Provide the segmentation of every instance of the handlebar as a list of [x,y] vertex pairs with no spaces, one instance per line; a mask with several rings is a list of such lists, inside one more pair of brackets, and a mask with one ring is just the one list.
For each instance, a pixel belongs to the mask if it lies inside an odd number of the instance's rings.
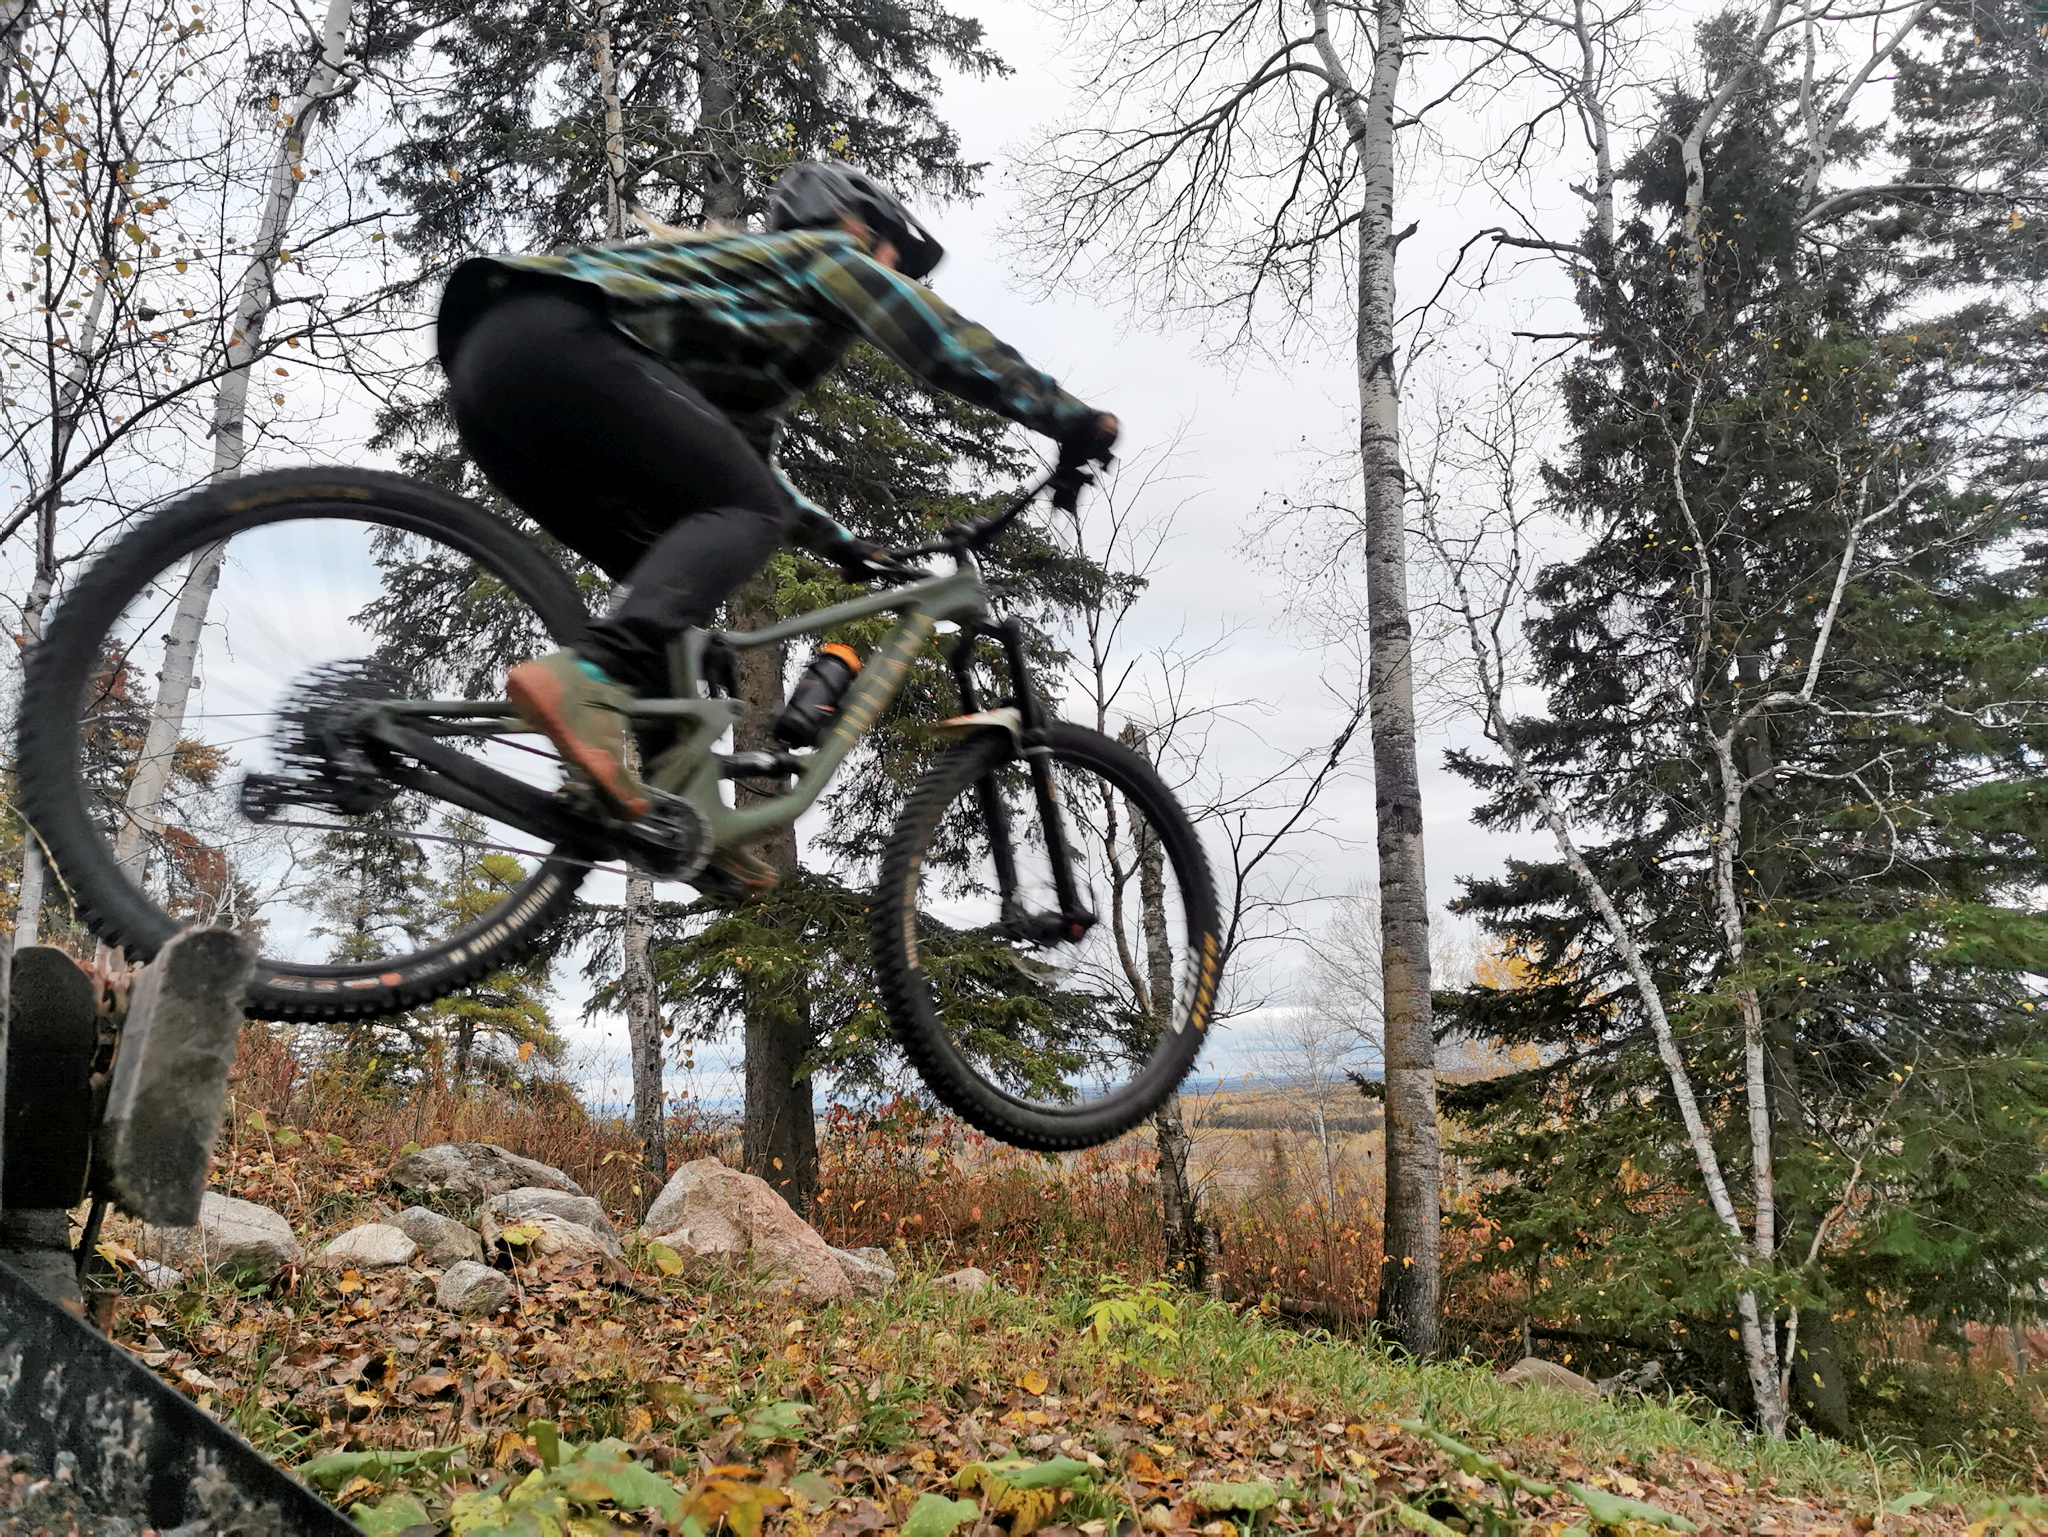
[[1087,466],[1069,466],[1056,468],[995,513],[946,526],[936,540],[890,552],[899,561],[944,554],[955,554],[983,548],[1008,527],[1048,488],[1053,492],[1052,505],[1061,512],[1075,512],[1082,489],[1093,483],[1093,474]]

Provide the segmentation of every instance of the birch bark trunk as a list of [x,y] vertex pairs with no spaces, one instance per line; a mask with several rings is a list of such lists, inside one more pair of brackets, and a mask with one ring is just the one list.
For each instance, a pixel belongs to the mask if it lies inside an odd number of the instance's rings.
[[[1168,1274],[1193,1291],[1206,1288],[1211,1282],[1199,1197],[1187,1172],[1192,1140],[1186,1130],[1180,1098],[1177,1094],[1154,1117],[1165,1263]],[[1128,819],[1137,843],[1141,927],[1145,943],[1145,1009],[1159,1032],[1170,1028],[1174,1003],[1173,960],[1166,909],[1164,849],[1142,819],[1133,813]],[[1150,763],[1151,756],[1144,732],[1132,723],[1119,732],[1120,741]]]
[[[651,952],[654,885],[648,877],[635,873],[628,876],[621,911],[621,1002],[627,1025],[635,1133],[641,1145],[643,1166],[657,1189],[667,1177],[665,1058],[659,995]],[[592,11],[593,23],[589,41],[597,77],[604,130],[606,235],[618,241],[628,233],[628,168],[624,145],[623,112],[614,44],[612,0],[598,0]],[[633,772],[639,772],[638,754],[629,747]]]
[[599,0],[594,11],[594,26],[591,38],[594,65],[597,70],[604,125],[604,149],[606,164],[606,227],[608,237],[615,240],[626,234],[627,177],[628,173],[624,150],[623,112],[618,80],[612,30],[612,6],[609,0]]
[[[264,329],[276,302],[275,279],[290,214],[303,173],[301,166],[307,135],[340,85],[354,0],[330,0],[323,23],[321,53],[304,90],[288,104],[249,263],[240,288],[226,348],[229,369],[221,379],[212,420],[215,451],[212,478],[217,481],[238,475],[246,454],[246,412],[251,363],[260,350]],[[140,879],[148,859],[143,837],[156,828],[157,812],[168,785],[197,666],[200,636],[219,574],[224,545],[216,545],[192,555],[166,642],[164,661],[144,740],[126,798],[124,819],[116,840],[116,857],[132,878]]]
[[1427,902],[1413,693],[1412,642],[1406,575],[1405,477],[1401,462],[1395,327],[1394,107],[1406,59],[1406,0],[1376,0],[1373,70],[1366,93],[1358,93],[1329,33],[1327,0],[1312,0],[1316,45],[1361,158],[1364,192],[1360,213],[1356,363],[1360,400],[1369,640],[1370,732],[1374,767],[1382,954],[1386,1112],[1386,1205],[1378,1311],[1381,1332],[1416,1356],[1436,1350],[1439,1327],[1440,1148],[1437,1118]]
[[[35,523],[35,562],[28,598],[22,613],[23,648],[32,648],[40,639],[44,618],[56,588],[55,536],[69,451],[76,434],[87,365],[93,354],[105,311],[108,284],[97,285],[79,330],[78,363],[58,394],[53,417],[49,482],[38,504]],[[17,896],[15,922],[10,942],[14,949],[38,944],[40,917],[45,893],[47,867],[38,837],[24,823],[22,877]]]
[[664,1049],[659,1000],[652,960],[650,915],[653,898],[653,882],[637,872],[628,877],[622,913],[622,1005],[627,1020],[632,1079],[635,1130],[642,1148],[642,1165],[658,1186],[668,1175],[665,1118]]

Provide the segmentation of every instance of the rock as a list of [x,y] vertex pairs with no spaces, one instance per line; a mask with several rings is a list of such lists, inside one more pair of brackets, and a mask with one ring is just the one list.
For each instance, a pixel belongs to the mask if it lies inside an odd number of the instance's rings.
[[130,993],[101,1123],[94,1135],[94,1156],[103,1190],[119,1208],[147,1222],[169,1226],[191,1225],[199,1216],[243,1020],[242,997],[258,957],[255,935],[200,927],[173,937],[142,972]]
[[367,1223],[349,1229],[332,1240],[317,1253],[313,1263],[324,1267],[366,1269],[410,1264],[419,1250],[419,1244],[399,1227],[382,1223]]
[[461,1204],[476,1205],[495,1195],[524,1187],[542,1187],[581,1196],[582,1188],[561,1171],[488,1143],[438,1144],[397,1160],[386,1177],[398,1189]]
[[285,1217],[261,1205],[209,1191],[202,1198],[199,1224],[195,1227],[145,1228],[144,1243],[151,1257],[190,1272],[203,1268],[253,1285],[271,1280],[287,1265],[302,1263],[305,1255]]
[[[508,1224],[497,1232],[496,1241],[529,1247],[539,1255],[611,1255],[618,1247],[615,1240],[611,1240],[580,1224],[567,1221],[548,1212],[534,1211]],[[529,1230],[534,1234],[530,1239],[515,1239],[510,1235]]]
[[1603,1396],[1646,1395],[1662,1381],[1663,1373],[1660,1359],[1653,1357],[1638,1365],[1595,1383],[1596,1390]]
[[412,1239],[419,1247],[419,1258],[428,1265],[443,1266],[465,1259],[480,1261],[483,1255],[483,1244],[477,1233],[466,1225],[423,1207],[415,1206],[393,1218],[391,1224]]
[[857,1294],[865,1296],[880,1295],[896,1283],[896,1271],[888,1261],[884,1250],[872,1247],[852,1251],[833,1248],[830,1252]]
[[991,1289],[994,1284],[993,1278],[986,1272],[976,1267],[964,1267],[936,1278],[932,1284],[937,1287],[969,1294],[982,1292]]
[[188,1278],[183,1272],[169,1265],[148,1259],[136,1259],[132,1266],[133,1272],[142,1283],[154,1290],[167,1290],[184,1284]]
[[524,1187],[493,1196],[485,1204],[485,1212],[502,1225],[510,1225],[537,1214],[547,1214],[589,1230],[603,1239],[607,1252],[623,1259],[623,1248],[616,1230],[598,1202],[593,1198],[540,1187]]
[[642,1229],[682,1256],[734,1260],[744,1257],[756,1268],[783,1277],[797,1298],[811,1302],[845,1300],[854,1294],[853,1285],[826,1242],[762,1179],[727,1167],[714,1157],[683,1164],[670,1179],[647,1213]]
[[511,1281],[502,1273],[473,1260],[461,1260],[450,1266],[441,1276],[436,1292],[436,1301],[442,1307],[457,1313],[471,1315],[495,1314],[512,1306],[516,1298],[516,1291]]
[[1572,1393],[1588,1398],[1599,1397],[1598,1389],[1592,1381],[1562,1365],[1529,1355],[1499,1375],[1503,1383],[1518,1387],[1539,1386]]

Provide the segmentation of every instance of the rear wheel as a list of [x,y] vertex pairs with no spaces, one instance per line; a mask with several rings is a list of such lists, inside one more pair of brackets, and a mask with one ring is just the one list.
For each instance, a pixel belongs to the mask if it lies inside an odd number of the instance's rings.
[[[318,725],[337,696],[501,700],[506,667],[578,636],[588,613],[570,577],[512,526],[469,501],[394,474],[337,469],[285,471],[223,482],[174,503],[119,540],[68,593],[25,669],[19,759],[23,812],[51,855],[81,920],[104,942],[146,960],[184,926],[228,926],[258,932],[263,952],[245,1007],[255,1018],[330,1019],[395,1012],[452,993],[524,953],[568,907],[588,867],[575,849],[535,847],[536,839],[490,819],[366,780],[336,804],[251,806],[244,779],[300,770],[323,750]],[[560,767],[541,741],[481,717],[444,742],[551,789]],[[181,727],[150,744],[154,705],[186,688]]]
[[[1095,919],[1079,937],[1053,937],[1061,912],[1042,818],[1016,741],[1005,730],[986,730],[941,758],[916,788],[888,842],[871,915],[876,966],[895,1035],[934,1096],[978,1129],[1015,1145],[1054,1152],[1107,1142],[1157,1112],[1189,1073],[1213,1016],[1221,952],[1214,889],[1196,831],[1164,782],[1140,754],[1094,731],[1055,721],[1035,739],[1048,751],[1079,902]],[[1004,882],[989,831],[991,805],[1007,827],[1013,870]]]

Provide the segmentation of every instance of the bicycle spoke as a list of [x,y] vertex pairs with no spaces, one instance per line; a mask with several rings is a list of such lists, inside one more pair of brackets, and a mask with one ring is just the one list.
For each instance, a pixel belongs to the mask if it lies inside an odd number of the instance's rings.
[[[279,758],[282,721],[318,670],[389,656],[405,639],[392,633],[391,606],[408,598],[393,588],[400,562],[415,562],[428,541],[345,520],[304,520],[261,525],[228,539],[198,641],[195,672],[163,801],[154,817],[139,820],[126,809],[178,606],[183,568],[145,589],[110,629],[102,678],[82,726],[100,820],[111,843],[126,826],[140,834],[141,883],[153,901],[185,921],[210,922],[232,913],[237,924],[261,928],[266,954],[303,964],[369,957],[415,944],[475,908],[483,890],[511,891],[549,857],[515,829],[406,794],[354,815],[332,808],[252,822],[237,795],[246,774],[302,774],[305,767]],[[551,790],[560,776],[553,752],[494,723],[436,733],[450,748]],[[536,651],[548,643],[538,621],[530,625]],[[503,697],[486,684],[464,698]]]

